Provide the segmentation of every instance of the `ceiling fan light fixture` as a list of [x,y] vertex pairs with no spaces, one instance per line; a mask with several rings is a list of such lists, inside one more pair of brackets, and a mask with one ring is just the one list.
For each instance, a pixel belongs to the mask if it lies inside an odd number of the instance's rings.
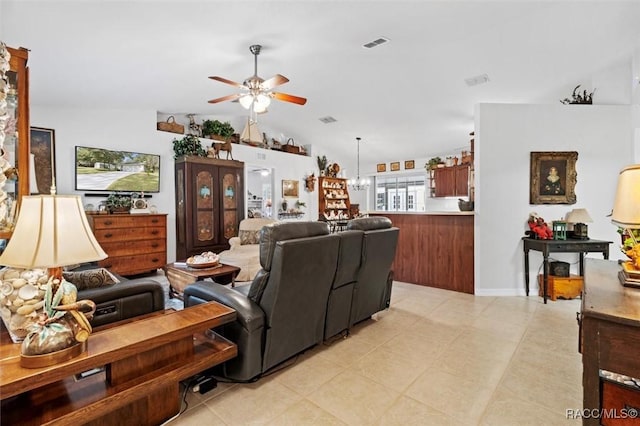
[[260,109],[265,109],[269,106],[271,101],[270,97],[266,95],[261,93],[256,96],[254,101],[257,107],[262,108]]
[[249,109],[251,106],[253,102],[253,96],[249,94],[242,96],[239,98],[239,102],[245,109]]

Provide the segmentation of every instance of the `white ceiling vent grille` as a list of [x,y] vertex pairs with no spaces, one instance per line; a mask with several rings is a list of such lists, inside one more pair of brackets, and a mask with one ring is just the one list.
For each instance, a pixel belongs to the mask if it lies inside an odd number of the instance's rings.
[[328,116],[324,116],[326,117],[321,117],[319,120],[324,123],[327,124],[333,123],[337,121],[334,117]]
[[483,74],[481,75],[480,75],[468,78],[465,79],[465,83],[469,86],[473,86],[486,83],[489,82],[489,78],[487,74]]
[[385,37],[381,37],[373,41],[367,43],[362,46],[365,48],[371,48],[376,47],[389,41],[391,41],[387,38]]

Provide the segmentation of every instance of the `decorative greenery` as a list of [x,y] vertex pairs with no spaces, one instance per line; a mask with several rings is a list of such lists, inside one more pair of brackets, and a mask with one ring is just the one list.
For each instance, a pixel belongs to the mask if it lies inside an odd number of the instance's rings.
[[430,158],[425,166],[426,170],[434,168],[438,165],[437,164],[443,163],[443,160],[441,159],[442,158],[438,156],[436,157],[432,157],[431,160]]
[[563,104],[592,104],[593,99],[593,95],[595,90],[588,94],[585,89],[582,94],[576,93],[580,87],[580,84],[574,88],[572,95],[572,99],[566,98],[560,101]]
[[229,122],[222,122],[218,120],[204,120],[202,126],[202,136],[219,135],[223,137],[229,137],[233,135],[235,131]]
[[194,155],[204,157],[206,157],[206,152],[202,146],[198,137],[194,135],[187,135],[180,139],[173,139],[174,160],[182,156]]
[[130,195],[126,195],[115,193],[111,193],[107,198],[105,202],[107,209],[111,212],[115,210],[126,210],[131,208],[132,204],[132,199]]
[[328,163],[328,159],[327,159],[326,155],[321,156],[323,157],[317,156],[317,163],[320,171],[322,172],[326,171]]

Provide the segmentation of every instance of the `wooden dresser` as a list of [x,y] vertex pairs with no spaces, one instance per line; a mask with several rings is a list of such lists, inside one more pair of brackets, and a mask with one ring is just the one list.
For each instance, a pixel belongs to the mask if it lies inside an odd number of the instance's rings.
[[618,272],[620,268],[617,262],[592,259],[586,260],[584,288],[580,318],[580,341],[583,363],[583,384],[584,394],[583,407],[588,416],[583,416],[583,425],[608,425],[612,423],[624,425],[637,425],[638,419],[630,414],[637,415],[640,408],[640,391],[635,391],[604,379],[601,374],[601,370],[640,379],[640,298],[640,289],[623,287],[618,280]]
[[166,226],[166,214],[112,214],[108,215],[87,215],[95,236],[97,240],[109,257],[99,262],[99,266],[106,268],[121,275],[130,275],[153,271],[165,266],[167,257]]

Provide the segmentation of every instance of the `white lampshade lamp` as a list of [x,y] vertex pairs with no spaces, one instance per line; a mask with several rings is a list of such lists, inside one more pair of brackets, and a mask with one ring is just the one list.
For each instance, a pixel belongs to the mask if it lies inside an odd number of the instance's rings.
[[[23,367],[34,368],[55,364],[75,357],[86,349],[86,341],[92,328],[79,309],[88,307],[90,311],[95,310],[95,304],[90,301],[77,302],[75,298],[77,290],[62,278],[62,266],[105,259],[107,255],[100,246],[94,236],[87,220],[81,200],[79,196],[57,196],[53,186],[52,195],[22,196],[20,211],[14,231],[6,248],[0,257],[0,265],[29,269],[38,268],[48,268],[49,281],[42,287],[36,288],[42,284],[27,284],[32,287],[31,297],[35,297],[41,290],[45,290],[44,311],[41,315],[46,315],[47,323],[33,322],[38,315],[36,311],[28,313],[10,310],[11,306],[2,306],[2,317],[11,335],[11,324],[21,322],[23,328],[28,329],[26,323],[41,324],[33,339],[28,333],[23,343],[20,362]],[[76,321],[78,325],[73,332],[75,340],[61,337],[65,334],[60,331],[48,331],[48,327],[58,326],[57,330],[62,329],[67,314],[71,321]],[[37,350],[27,342],[37,342]],[[26,285],[19,288],[18,297],[22,296],[22,290]],[[9,291],[13,281],[6,289],[3,284],[3,291]],[[62,294],[61,299],[54,295],[58,293]],[[10,283],[6,279],[4,284]]]
[[593,221],[589,214],[587,210],[583,208],[574,209],[566,215],[566,222],[573,224],[573,231],[572,238],[585,240],[589,240],[588,233],[588,227],[585,223],[592,223]]
[[49,195],[39,195],[22,197],[20,212],[13,234],[6,248],[0,257],[0,264],[20,268],[46,267],[50,269],[57,270],[63,266],[105,259],[107,255],[100,246],[94,236],[85,214],[83,205],[79,196]]
[[[612,223],[626,230],[633,229],[640,229],[640,164],[636,164],[622,169],[618,178],[618,182],[611,219]],[[624,286],[640,287],[640,242],[635,240],[633,232],[628,231],[633,241],[634,249],[627,252],[631,260],[623,263],[623,270],[620,274],[620,281]]]
[[637,229],[640,228],[640,164],[626,167],[620,172],[614,204],[613,208],[611,221],[616,225],[623,228]]

